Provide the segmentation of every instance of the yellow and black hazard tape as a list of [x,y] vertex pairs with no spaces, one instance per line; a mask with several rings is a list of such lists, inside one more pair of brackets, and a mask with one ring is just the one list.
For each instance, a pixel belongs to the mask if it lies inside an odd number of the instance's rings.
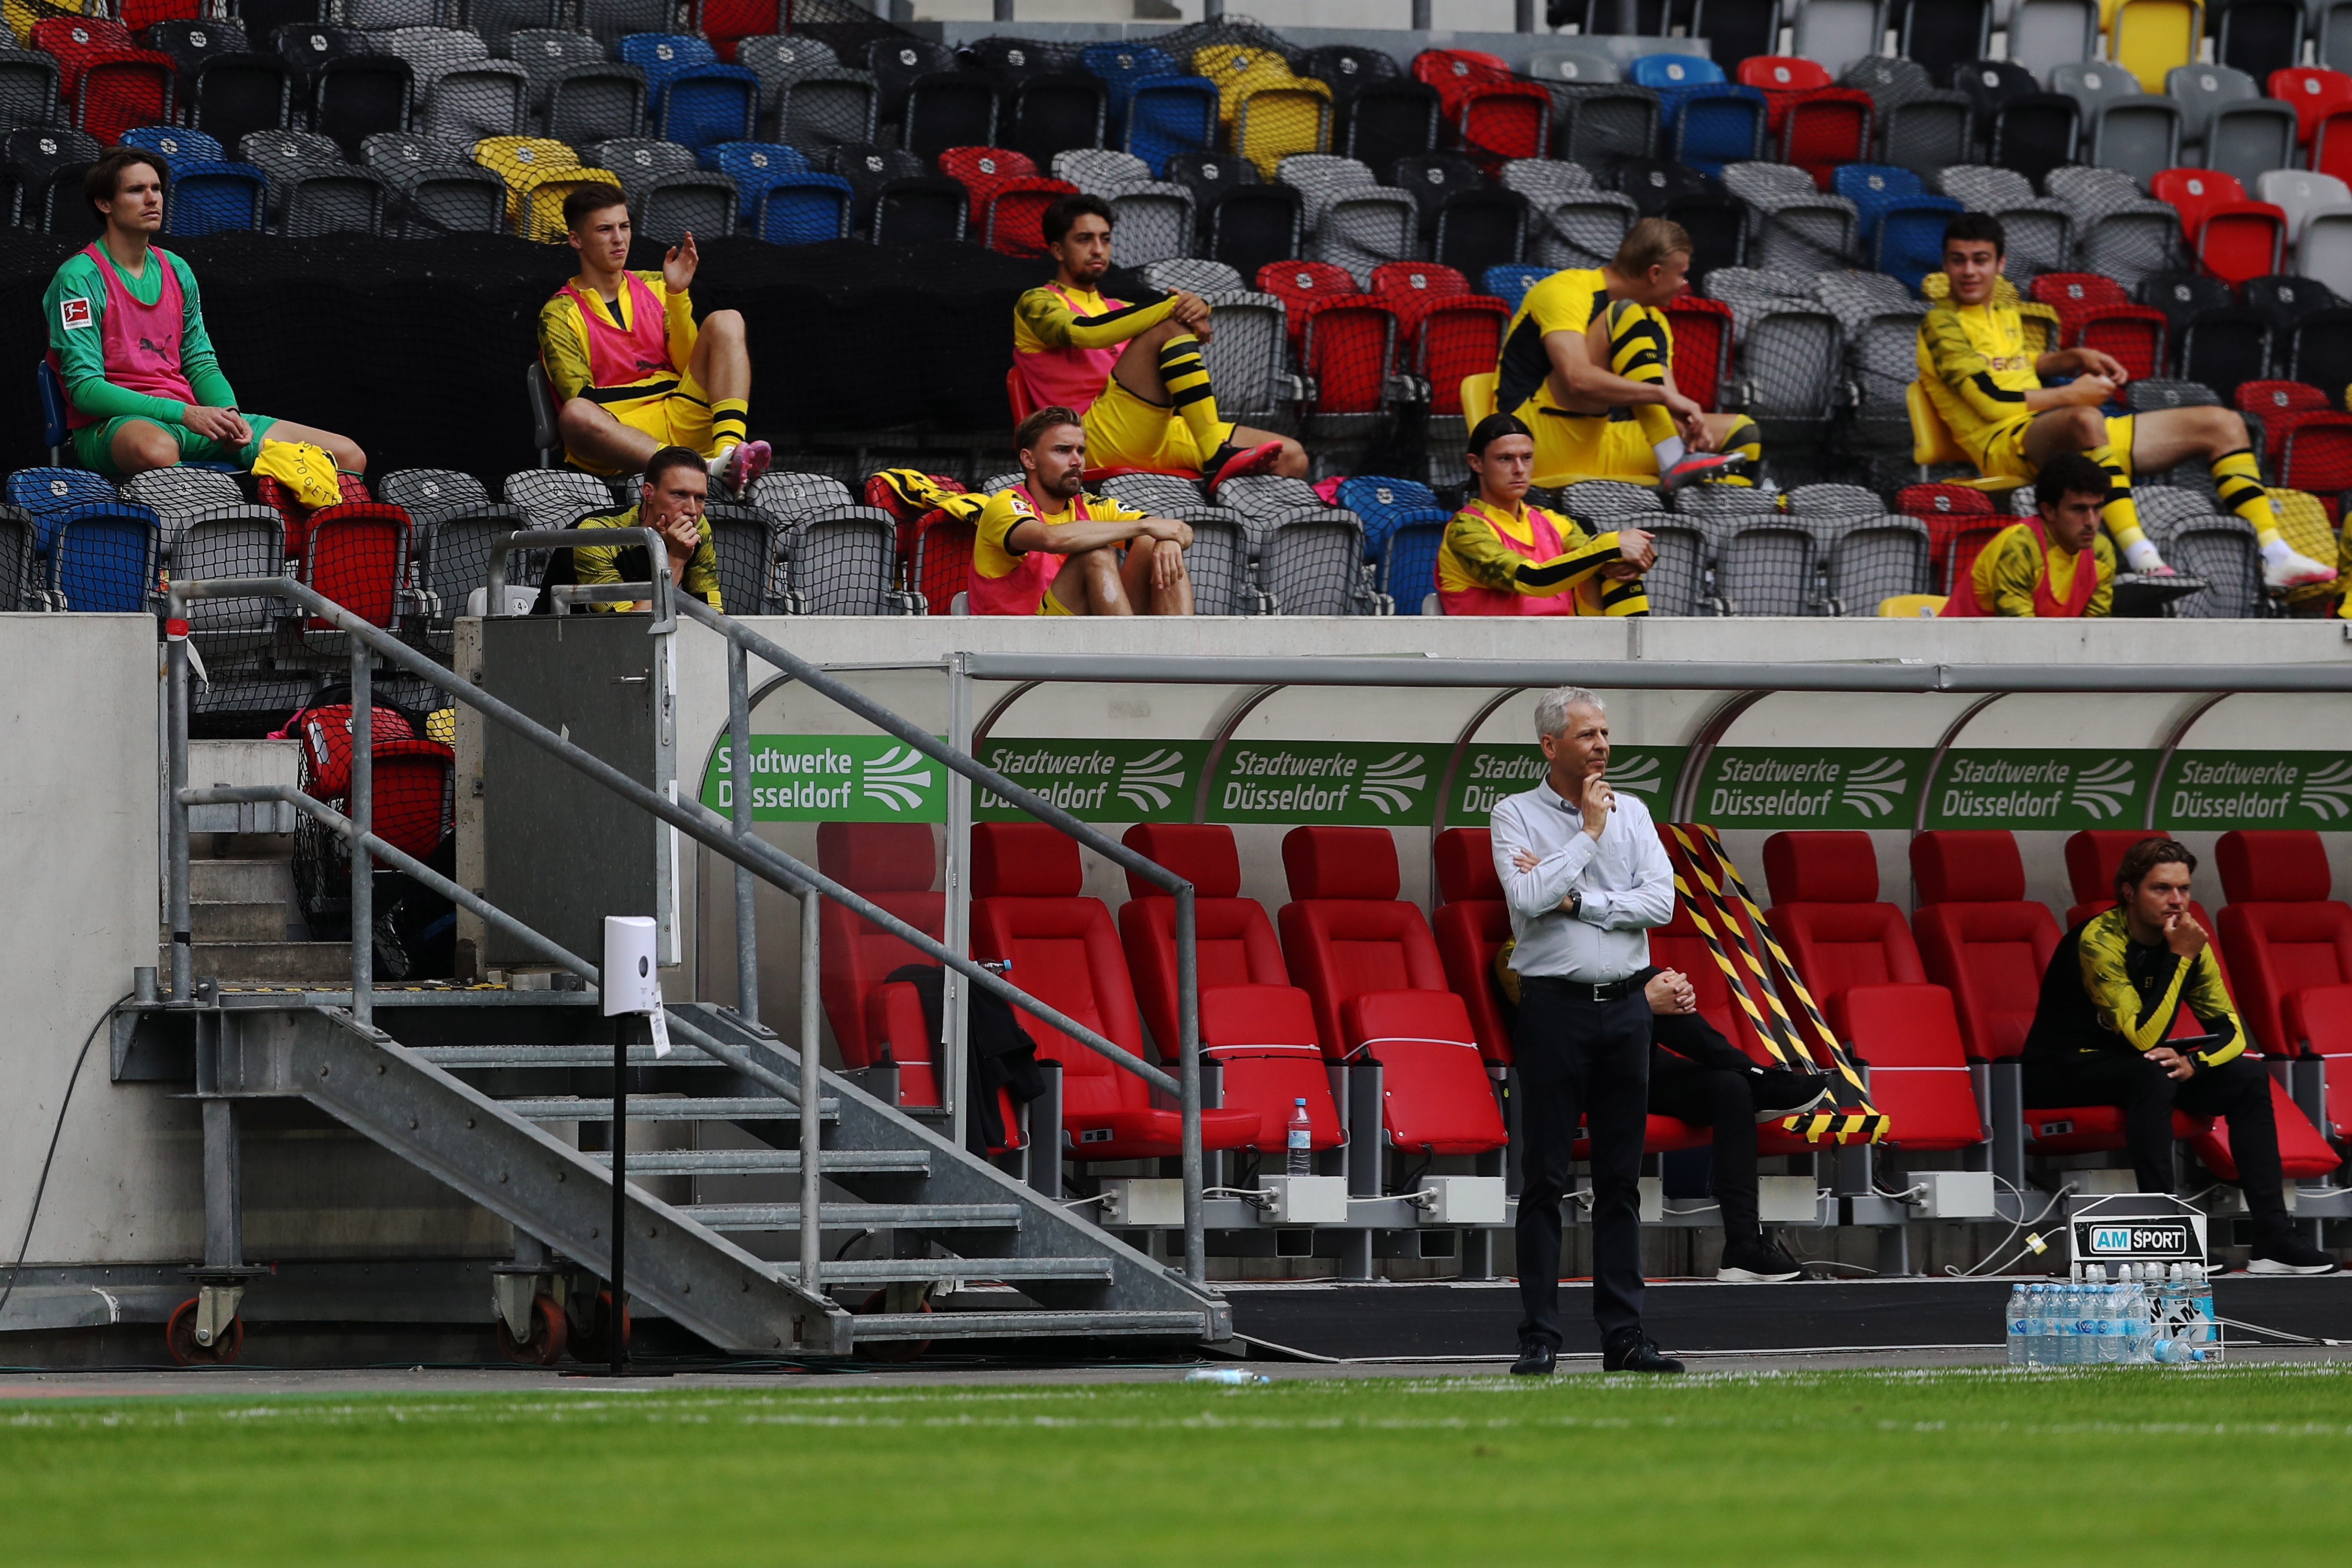
[[[1838,1041],[1711,828],[1704,825],[1668,824],[1690,870],[1770,1007],[1769,1024],[1748,991],[1747,980],[1715,936],[1700,901],[1679,875],[1675,885],[1733,991],[1781,1067],[1792,1071],[1832,1074],[1842,1080],[1838,1106],[1781,1119],[1780,1127],[1811,1143],[1830,1139],[1840,1144],[1878,1142],[1887,1132],[1887,1119],[1870,1103],[1866,1088],[1850,1055]],[[1734,897],[1770,961],[1769,967],[1748,941],[1730,904]],[[1781,993],[1793,996],[1802,1010],[1803,1024],[1789,1014]]]

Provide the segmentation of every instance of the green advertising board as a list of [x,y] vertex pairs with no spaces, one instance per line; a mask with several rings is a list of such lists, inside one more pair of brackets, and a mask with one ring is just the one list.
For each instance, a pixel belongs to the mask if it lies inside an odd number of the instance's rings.
[[[1482,826],[1502,799],[1532,789],[1543,777],[1548,766],[1538,747],[1530,745],[1475,745],[1465,748],[1454,774],[1446,805],[1445,822],[1452,826]],[[1640,796],[1655,820],[1665,819],[1688,750],[1678,746],[1621,745],[1613,747],[1606,776],[1616,789]]]
[[[750,741],[753,820],[945,823],[947,771],[941,764],[893,737],[869,735],[754,734]],[[710,809],[731,814],[733,807],[732,752],[729,738],[723,731],[707,764],[700,799]]]
[[[1211,745],[1206,740],[1057,740],[991,738],[980,747],[981,761],[1080,819],[1096,822],[1190,822],[1193,817],[1201,771]],[[973,809],[977,820],[1010,820],[1026,816],[987,790],[975,790]]]
[[1435,787],[1451,747],[1444,743],[1275,741],[1234,741],[1220,758],[1211,785],[1206,816],[1211,822],[1384,826],[1426,826],[1432,819]]
[[1913,822],[1918,792],[1931,752],[1923,749],[1770,746],[1718,748],[1707,761],[1695,805],[1696,819],[1714,826],[1735,827],[1845,828],[1909,827]]
[[2157,793],[2157,822],[2170,829],[2292,828],[2342,830],[2352,826],[2352,758],[2343,752],[2182,750],[2172,754]]
[[1929,788],[1927,824],[1929,828],[2075,829],[2138,826],[2143,821],[2156,758],[2153,752],[2083,750],[1955,749],[1947,753]]

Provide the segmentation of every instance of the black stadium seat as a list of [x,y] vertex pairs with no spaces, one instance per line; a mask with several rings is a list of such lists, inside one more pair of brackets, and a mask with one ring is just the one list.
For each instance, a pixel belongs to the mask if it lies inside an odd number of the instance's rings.
[[81,195],[82,172],[103,150],[92,137],[81,132],[58,126],[11,131],[0,147],[0,164],[11,186],[13,220],[16,226],[78,237],[95,232],[99,225]]
[[1004,94],[999,111],[999,144],[1025,153],[1040,169],[1049,167],[1055,153],[1104,147],[1108,88],[1097,78],[1074,73],[1058,75],[1031,75],[1013,83]]
[[[877,82],[878,121],[883,123],[900,124],[914,81],[926,75],[957,70],[956,52],[943,45],[909,37],[877,38],[867,47],[865,67]],[[971,144],[985,145],[990,143],[983,138]]]
[[1201,216],[1205,230],[1203,258],[1228,265],[1246,278],[1254,276],[1267,262],[1295,258],[1302,248],[1303,199],[1296,187],[1281,184],[1244,184],[1229,187],[1212,201]]
[[13,48],[0,48],[0,128],[48,124],[55,119],[58,99],[59,73],[57,60],[52,56]]

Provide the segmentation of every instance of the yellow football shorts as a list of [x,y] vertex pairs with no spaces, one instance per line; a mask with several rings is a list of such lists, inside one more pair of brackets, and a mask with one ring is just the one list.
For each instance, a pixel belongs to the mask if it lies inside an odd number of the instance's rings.
[[1654,485],[1657,472],[1655,454],[1635,420],[1613,420],[1604,416],[1576,416],[1541,409],[1530,405],[1518,410],[1518,416],[1529,426],[1535,445],[1533,483],[1546,489],[1581,479],[1606,478]]
[[[688,375],[667,395],[610,409],[619,422],[653,438],[660,445],[684,447],[707,458],[713,455],[712,414],[709,395]],[[573,465],[592,472],[609,473],[619,470],[596,468],[572,456]]]
[[[2004,423],[1961,443],[1964,449],[1973,450],[1979,471],[1987,478],[2032,479],[2039,468],[2026,458],[2022,449],[2025,434],[2034,416],[2028,415]],[[2106,417],[2107,445],[2127,477],[2131,472],[2130,455],[2134,433],[2134,415]]]
[[1204,462],[1187,424],[1170,408],[1157,405],[1134,394],[1112,378],[1085,413],[1082,421],[1087,440],[1087,464],[1089,468],[1119,468],[1199,472]]

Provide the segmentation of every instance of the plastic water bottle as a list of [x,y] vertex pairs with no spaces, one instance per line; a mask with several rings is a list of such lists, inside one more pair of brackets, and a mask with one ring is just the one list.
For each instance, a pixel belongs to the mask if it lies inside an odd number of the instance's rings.
[[2094,1264],[2089,1270],[2087,1317],[2090,1321],[2092,1339],[2086,1363],[2093,1364],[2111,1364],[2116,1359],[2118,1323],[2116,1319],[2116,1302],[2103,1264]]
[[2053,1287],[2056,1329],[2053,1338],[2053,1364],[2063,1366],[2079,1365],[2081,1339],[2078,1316],[2079,1286],[2071,1279]]
[[2195,1323],[2191,1337],[2195,1343],[2209,1346],[2218,1342],[2219,1334],[2209,1270],[2204,1264],[2189,1265],[2188,1292]]
[[1294,1110],[1288,1121],[1286,1132],[1286,1173],[1295,1176],[1311,1175],[1312,1157],[1312,1126],[1305,1098],[1300,1097],[1294,1100]]
[[1252,1373],[1244,1368],[1228,1366],[1199,1366],[1188,1372],[1182,1380],[1186,1384],[1206,1384],[1238,1387],[1268,1384],[1272,1380],[1265,1375]]
[[2008,1300],[2006,1346],[2008,1366],[2014,1368],[2027,1365],[2030,1329],[2027,1286],[2021,1283],[2014,1286]]
[[2145,1364],[2147,1359],[2148,1324],[2145,1294],[2139,1279],[2137,1265],[2126,1264],[2124,1268],[2124,1279],[2118,1288],[2120,1298],[2119,1312],[2123,1328],[2121,1353],[2118,1358],[2124,1364]]
[[2028,1337],[2027,1365],[2036,1367],[2052,1365],[2052,1352],[2049,1298],[2050,1287],[2045,1283],[2035,1283],[2027,1287]]

